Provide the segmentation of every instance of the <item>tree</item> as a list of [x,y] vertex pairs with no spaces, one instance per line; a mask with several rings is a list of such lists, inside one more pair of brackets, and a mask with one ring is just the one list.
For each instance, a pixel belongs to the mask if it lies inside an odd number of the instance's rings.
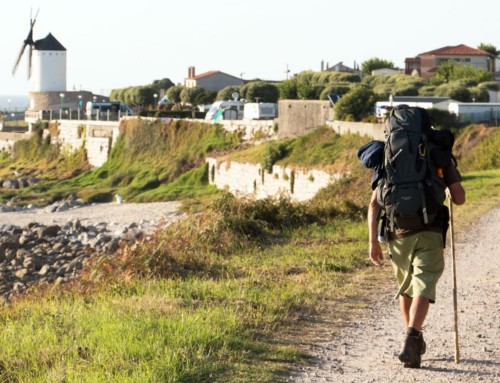
[[154,80],[152,84],[151,85],[154,89],[155,87],[156,92],[159,93],[162,91],[166,91],[170,88],[175,85],[169,78],[164,78],[160,80]]
[[500,52],[494,45],[490,44],[481,43],[478,47],[478,49],[485,51],[496,57],[500,54]]
[[431,79],[431,83],[435,85],[461,80],[467,80],[473,82],[474,86],[482,82],[493,81],[493,75],[484,69],[477,69],[470,65],[459,65],[451,61],[446,61],[439,66],[436,71],[436,75]]
[[170,87],[167,91],[166,94],[169,100],[174,103],[180,103],[181,101],[180,94],[184,87],[180,86],[172,86],[174,87]]
[[496,70],[496,62],[495,64],[496,59],[500,53],[500,52],[494,45],[481,43],[478,47],[478,48],[491,54],[492,56],[490,61],[488,70],[491,72],[495,72]]
[[250,102],[257,102],[276,103],[279,98],[279,90],[277,86],[273,84],[268,83],[261,81],[256,82],[252,82],[248,84],[245,93],[245,98]]
[[295,81],[293,80],[285,80],[280,83],[279,88],[280,98],[283,99],[297,99],[297,86]]
[[371,74],[373,70],[387,68],[394,68],[394,66],[393,62],[379,58],[372,58],[363,62],[361,66],[362,72],[362,73],[366,75],[370,75]]
[[204,92],[203,88],[199,87],[194,87],[190,88],[184,87],[180,93],[180,98],[182,103],[187,104],[195,105],[195,100],[197,96]]
[[217,92],[213,91],[204,90],[196,96],[194,102],[195,100],[194,104],[197,105],[211,104],[215,101],[217,94]]
[[228,100],[233,100],[232,94],[236,92],[241,98],[240,91],[241,86],[227,86],[218,92],[217,95],[216,99],[219,101]]
[[377,97],[371,88],[363,85],[357,85],[340,99],[335,105],[334,111],[335,115],[335,119],[341,120],[345,120],[352,116],[355,121],[360,121],[364,118],[373,115],[376,101],[377,101]]

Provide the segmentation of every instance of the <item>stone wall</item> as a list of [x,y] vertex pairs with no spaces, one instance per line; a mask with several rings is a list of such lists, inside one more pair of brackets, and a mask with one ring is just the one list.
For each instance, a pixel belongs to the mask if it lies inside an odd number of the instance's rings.
[[[95,95],[91,92],[87,91],[64,91],[62,92],[30,92],[28,96],[30,101],[29,111],[51,110],[49,109],[58,110],[61,108],[61,104],[65,108],[78,109],[79,101],[82,100],[81,107],[84,111],[87,101],[92,101],[94,96],[96,96],[98,101],[109,101],[109,97],[97,95]],[[61,98],[60,94],[64,94],[64,98]]]
[[252,196],[258,199],[264,198],[270,196],[276,197],[282,195],[290,196],[293,200],[300,201],[304,201],[312,198],[321,189],[343,176],[339,173],[331,174],[323,171],[311,169],[311,170],[288,168],[274,165],[271,174],[263,170],[260,164],[255,164],[221,161],[214,158],[207,158],[207,162],[209,166],[209,182],[220,189],[225,189],[238,196]]
[[317,128],[325,125],[326,121],[332,119],[333,109],[329,101],[307,100],[280,100],[278,103],[279,112],[278,113],[278,138],[302,136]]
[[15,142],[16,142],[23,139],[28,139],[32,136],[31,135],[30,133],[24,133],[4,132],[0,132],[0,151],[11,151]]
[[90,164],[95,167],[103,166],[101,165],[106,162],[110,151],[117,139],[119,132],[119,122],[62,120],[59,123],[59,129],[58,142],[64,150],[72,151],[77,150],[84,144],[87,152],[87,157]]
[[339,121],[329,121],[325,124],[330,127],[337,133],[341,135],[348,133],[357,133],[361,135],[361,136],[365,135],[375,140],[384,140],[384,124],[372,123],[355,122]]

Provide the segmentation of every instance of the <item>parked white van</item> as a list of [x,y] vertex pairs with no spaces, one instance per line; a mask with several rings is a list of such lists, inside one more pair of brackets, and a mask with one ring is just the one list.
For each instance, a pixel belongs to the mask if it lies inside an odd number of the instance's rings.
[[278,111],[278,104],[274,103],[246,103],[244,106],[244,119],[254,120],[267,119],[273,119],[277,117]]
[[212,120],[216,121],[221,120],[242,120],[243,118],[245,101],[228,101],[218,101],[214,102],[208,111],[205,118],[207,120]]
[[117,101],[103,102],[96,102],[88,101],[86,105],[86,114],[88,119],[102,119],[102,120],[111,118],[116,119],[117,117],[134,115],[133,110],[127,105],[123,103]]

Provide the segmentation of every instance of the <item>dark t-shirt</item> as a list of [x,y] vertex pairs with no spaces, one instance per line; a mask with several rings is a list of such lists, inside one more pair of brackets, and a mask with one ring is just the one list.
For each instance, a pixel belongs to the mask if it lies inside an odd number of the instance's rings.
[[[430,225],[428,229],[422,230],[395,229],[394,233],[389,232],[389,239],[394,239],[399,238],[406,237],[421,231],[433,231],[441,233],[443,230],[443,225],[439,224],[434,225]],[[449,186],[457,182],[461,182],[462,178],[458,170],[453,163],[451,165],[443,169],[443,179],[446,186]],[[436,218],[441,220],[441,217]]]

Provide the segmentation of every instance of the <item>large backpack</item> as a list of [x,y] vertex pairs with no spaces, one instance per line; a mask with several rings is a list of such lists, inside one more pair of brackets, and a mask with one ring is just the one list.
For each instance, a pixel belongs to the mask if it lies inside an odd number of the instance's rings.
[[[412,230],[424,230],[431,226],[442,226],[438,219],[443,209],[445,197],[445,185],[442,177],[442,167],[449,166],[448,159],[451,155],[451,147],[453,143],[453,138],[451,134],[440,134],[432,128],[431,120],[425,109],[405,106],[398,106],[391,110],[385,122],[385,138],[383,158],[383,174],[382,179],[378,186],[377,198],[384,211],[386,224],[389,231],[393,232],[397,229]],[[445,137],[447,141],[451,141],[449,157],[443,149],[443,145],[435,140],[437,136]]]

